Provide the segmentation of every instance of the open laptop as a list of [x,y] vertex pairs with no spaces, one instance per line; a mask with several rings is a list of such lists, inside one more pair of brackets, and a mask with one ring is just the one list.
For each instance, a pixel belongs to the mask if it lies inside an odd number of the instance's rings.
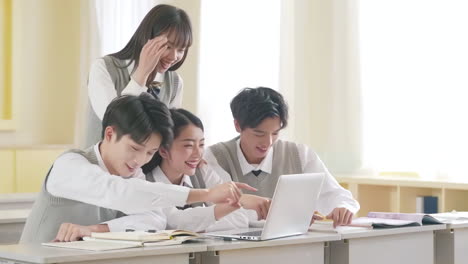
[[241,230],[234,230],[219,232],[208,233],[204,235],[231,239],[252,240],[254,241],[267,240],[289,236],[299,235],[307,233],[314,212],[316,208],[318,198],[325,175],[324,173],[307,173],[303,174],[282,175],[279,179],[273,196],[269,211],[263,229],[250,229],[246,232],[241,232]]

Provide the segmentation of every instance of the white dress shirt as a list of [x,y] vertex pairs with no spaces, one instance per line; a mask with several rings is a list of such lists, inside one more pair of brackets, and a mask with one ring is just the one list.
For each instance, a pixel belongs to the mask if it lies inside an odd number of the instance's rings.
[[[119,231],[125,231],[125,229],[144,230],[159,230],[170,229],[168,230],[178,229],[189,230],[195,232],[209,232],[245,228],[249,227],[249,216],[255,219],[256,215],[255,211],[242,209],[239,209],[225,216],[221,220],[216,221],[214,213],[214,205],[206,207],[200,207],[188,208],[184,210],[180,210],[173,206],[161,208],[148,212],[130,215],[122,217],[105,222],[112,232]],[[213,171],[208,168],[202,168],[207,189],[208,188],[223,182]],[[162,183],[169,185],[173,185],[162,170],[157,166],[152,172],[155,182]],[[189,176],[184,175],[180,185],[186,187],[193,188],[192,182]]]
[[145,212],[167,206],[183,206],[186,202],[191,189],[179,186],[147,182],[143,173],[140,168],[133,176],[126,178],[110,174],[103,161],[99,151],[99,143],[94,146],[95,153],[98,160],[98,165],[91,164],[86,158],[79,154],[73,153],[67,153],[62,155],[55,161],[51,170],[46,184],[46,188],[49,193],[54,196],[61,197],[123,212],[126,214],[132,214]]
[[[204,231],[208,232],[233,229],[244,228],[248,227],[249,222],[243,209],[239,209],[231,213],[216,221],[214,211],[215,206],[199,207],[188,208],[184,210],[180,210],[175,207],[167,207],[162,209],[167,219],[167,224],[166,229],[183,229],[198,232]],[[211,187],[222,182],[222,181],[214,172],[205,166],[203,169],[204,180],[207,188]],[[156,167],[152,172],[154,178],[156,182],[168,184],[172,184],[160,167]],[[193,187],[190,177],[186,175],[184,175],[180,185],[184,186]]]
[[[354,199],[349,191],[340,186],[334,177],[330,173],[318,156],[312,149],[303,144],[296,143],[299,153],[303,173],[325,173],[325,177],[318,201],[318,211],[325,215],[330,213],[334,208],[341,207],[346,208],[355,214],[359,210],[360,206],[358,202]],[[240,138],[237,141],[237,155],[243,175],[247,174],[253,170],[260,170],[271,175],[273,163],[273,157],[274,147],[270,148],[266,156],[260,164],[249,164],[240,147]],[[209,165],[224,182],[231,181],[231,176],[219,165],[210,148],[207,148],[205,152],[204,158]]]
[[[107,107],[113,99],[117,97],[117,93],[114,86],[112,79],[106,67],[104,59],[100,58],[93,62],[90,68],[88,83],[88,95],[92,107],[99,119],[102,120]],[[122,93],[122,95],[126,94],[131,95],[137,95],[147,91],[147,86],[141,86],[132,78]],[[181,77],[179,75],[180,81],[179,85],[180,87],[179,92],[175,97],[173,101],[169,106],[169,108],[180,108],[182,103],[182,94],[183,82]],[[157,73],[154,80],[163,82],[164,74]],[[130,76],[134,66],[132,62],[127,68]]]

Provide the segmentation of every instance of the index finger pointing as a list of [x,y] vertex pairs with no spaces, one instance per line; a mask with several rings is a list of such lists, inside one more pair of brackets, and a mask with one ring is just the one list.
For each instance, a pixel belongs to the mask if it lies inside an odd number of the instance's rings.
[[234,182],[234,183],[237,187],[241,189],[253,191],[257,191],[257,189],[247,184],[238,182]]

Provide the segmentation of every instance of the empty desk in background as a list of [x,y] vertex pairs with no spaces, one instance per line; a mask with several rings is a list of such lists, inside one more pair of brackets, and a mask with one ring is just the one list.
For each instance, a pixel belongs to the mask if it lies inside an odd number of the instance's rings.
[[52,263],[85,264],[89,263],[98,264],[119,264],[121,263],[142,264],[146,263],[151,264],[159,263],[182,264],[188,264],[191,257],[197,252],[206,251],[206,245],[203,243],[191,243],[187,244],[170,246],[137,248],[97,252],[78,250],[48,247],[37,245],[20,244],[0,246],[0,263]]
[[447,229],[443,230],[436,231],[435,241],[436,243],[436,264],[461,264],[468,263],[468,221],[455,221],[450,224],[447,224]]
[[0,244],[11,244],[18,243],[26,220],[31,210],[29,209],[16,209],[12,210],[0,210]]
[[342,240],[330,243],[326,253],[326,262],[332,264],[365,264],[369,263],[390,264],[400,263],[417,264],[429,264],[434,263],[434,231],[446,229],[446,225],[425,225],[427,226],[380,229],[345,231],[341,233]]
[[242,241],[238,240],[230,241],[223,241],[222,239],[210,240],[206,240],[207,252],[197,254],[197,263],[210,264],[232,264],[236,263],[249,264],[262,264],[279,263],[300,264],[305,263],[324,264],[324,249],[326,244],[330,241],[335,241],[340,239],[340,235],[331,233],[308,233],[308,234],[264,241]]
[[0,194],[0,210],[19,209],[31,209],[35,200],[38,194],[36,193],[13,193],[9,194]]

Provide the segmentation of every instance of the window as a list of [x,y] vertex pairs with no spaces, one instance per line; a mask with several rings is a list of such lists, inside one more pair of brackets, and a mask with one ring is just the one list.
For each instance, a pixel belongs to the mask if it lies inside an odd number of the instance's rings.
[[461,0],[430,1],[418,0],[361,0],[359,14],[362,94],[363,98],[364,161],[366,166],[381,170],[402,171],[418,171],[423,176],[444,176],[455,177],[467,172],[468,146],[468,96],[468,35],[466,29],[468,22],[468,2]]
[[221,141],[228,140],[236,135],[229,105],[230,101],[242,88],[264,86],[277,89],[279,82],[280,16],[280,0],[242,0],[230,2],[211,0],[203,0],[201,7],[200,65],[200,77],[198,103],[198,112],[205,125],[205,135],[208,145]]
[[126,0],[115,0],[111,1],[103,0],[97,0],[95,3],[100,45],[99,55],[102,56],[119,51],[126,45],[136,30],[138,26],[145,16],[153,6],[155,6],[157,1],[149,0],[130,1]]

